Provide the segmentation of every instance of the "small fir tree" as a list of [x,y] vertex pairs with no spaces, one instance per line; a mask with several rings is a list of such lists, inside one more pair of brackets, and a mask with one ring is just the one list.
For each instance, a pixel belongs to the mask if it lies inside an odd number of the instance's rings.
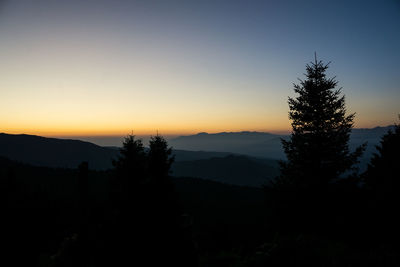
[[125,216],[132,216],[128,211],[133,210],[138,207],[138,202],[141,197],[143,184],[145,183],[147,176],[147,156],[141,139],[135,139],[135,135],[128,135],[124,140],[123,144],[117,159],[112,161],[114,168],[114,174],[111,178],[110,183],[110,196],[113,207],[119,213]]
[[149,168],[150,176],[155,179],[166,179],[169,175],[170,169],[172,164],[174,160],[174,156],[172,156],[172,148],[168,146],[168,142],[161,136],[157,135],[150,138],[149,145],[149,152],[148,156],[149,162]]
[[367,219],[368,230],[372,236],[376,238],[376,242],[383,243],[389,243],[398,249],[398,241],[400,237],[399,227],[400,221],[398,214],[398,204],[400,200],[400,183],[399,176],[400,170],[399,166],[400,158],[400,125],[397,124],[384,135],[383,135],[379,146],[376,146],[377,151],[372,158],[367,170],[363,175],[368,201],[368,221]]
[[400,124],[397,124],[391,129],[381,138],[380,145],[376,146],[377,152],[373,156],[364,177],[365,186],[366,186],[368,190],[379,191],[385,195],[389,192],[397,191],[399,187],[399,179],[400,145]]
[[135,180],[142,180],[145,173],[146,163],[146,156],[143,144],[141,139],[135,139],[135,135],[128,135],[125,139],[122,147],[120,150],[120,154],[117,159],[112,162],[117,171],[117,174],[121,176],[129,176]]

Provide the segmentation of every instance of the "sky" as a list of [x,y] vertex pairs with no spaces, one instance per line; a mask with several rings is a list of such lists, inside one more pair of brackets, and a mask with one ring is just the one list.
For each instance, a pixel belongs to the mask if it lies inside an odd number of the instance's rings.
[[400,111],[400,0],[362,1],[222,1],[144,0],[138,1],[72,0],[66,1],[52,0],[0,1],[0,132],[34,134],[48,136],[119,136],[131,133],[143,135],[160,133],[164,135],[192,134],[197,132],[248,131],[289,132],[289,127],[287,98],[294,95],[293,84],[304,77],[305,65],[314,59],[314,51],[323,62],[331,61],[327,76],[336,76],[345,95],[348,113],[356,112],[355,127],[364,128],[394,124]]

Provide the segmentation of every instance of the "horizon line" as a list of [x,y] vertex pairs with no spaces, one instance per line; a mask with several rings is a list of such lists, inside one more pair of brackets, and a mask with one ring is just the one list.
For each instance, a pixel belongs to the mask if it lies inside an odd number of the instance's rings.
[[[130,135],[130,133],[124,134],[120,133],[116,134],[99,134],[69,133],[47,133],[29,132],[31,131],[24,132],[10,131],[12,132],[2,131],[1,130],[0,134],[23,135],[31,135],[47,137],[96,137],[100,138],[108,137],[112,138],[122,137]],[[186,136],[202,134],[210,134],[231,133],[242,133],[246,132],[251,133],[257,133],[282,134],[290,134],[292,130],[265,130],[267,131],[259,130],[244,130],[232,131],[226,130],[228,131],[204,131],[181,133],[169,133],[165,134],[159,133],[159,135],[164,136]],[[396,124],[390,124],[388,125],[379,125],[372,127],[355,127],[351,129],[370,129],[390,127]],[[148,137],[157,135],[157,133],[153,134],[147,133],[137,133],[133,132],[133,136],[148,136]]]

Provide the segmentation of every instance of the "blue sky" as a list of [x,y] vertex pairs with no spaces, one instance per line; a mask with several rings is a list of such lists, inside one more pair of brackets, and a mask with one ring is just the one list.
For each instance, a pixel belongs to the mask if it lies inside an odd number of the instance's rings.
[[400,1],[143,1],[49,1],[0,1],[0,113],[0,132],[52,135],[123,135],[133,130],[139,134],[153,133],[157,130],[166,134],[250,130],[280,132],[289,130],[287,96],[293,96],[293,83],[304,76],[305,65],[312,60],[316,51],[320,60],[332,62],[328,74],[336,77],[346,96],[348,112],[357,112],[355,127],[370,127],[395,123],[399,112],[400,6]]

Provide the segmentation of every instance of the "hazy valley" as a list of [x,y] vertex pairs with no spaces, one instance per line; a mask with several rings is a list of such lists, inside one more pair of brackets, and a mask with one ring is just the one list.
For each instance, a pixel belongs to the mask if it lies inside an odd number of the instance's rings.
[[[258,132],[225,132],[214,134],[201,133],[194,135],[177,137],[169,140],[169,144],[174,148],[175,162],[172,166],[172,175],[179,177],[193,177],[207,179],[224,183],[238,185],[254,186],[258,187],[268,182],[279,174],[278,161],[285,159],[280,140],[289,136]],[[2,133],[0,137],[0,156],[31,165],[58,168],[75,168],[83,161],[87,161],[91,170],[106,170],[112,168],[112,160],[117,158],[119,151],[119,147],[103,147],[86,141],[51,138],[29,135],[13,135]],[[367,147],[360,163],[360,170],[365,169],[381,138],[392,126],[367,129],[353,129],[350,141],[350,147],[353,148],[367,141]]]

